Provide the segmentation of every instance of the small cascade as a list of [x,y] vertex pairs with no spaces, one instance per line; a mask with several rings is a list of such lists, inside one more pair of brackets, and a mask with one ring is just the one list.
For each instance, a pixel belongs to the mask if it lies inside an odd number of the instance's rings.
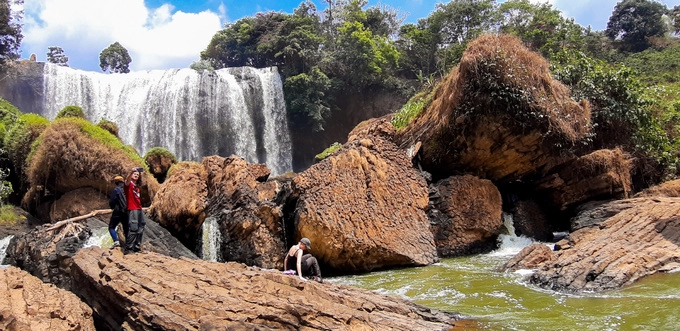
[[201,246],[202,259],[215,262],[219,262],[222,261],[220,249],[221,235],[219,229],[219,225],[216,217],[209,217],[205,219],[202,225],[202,248]]
[[244,158],[250,163],[265,163],[275,176],[292,170],[292,149],[288,126],[281,78],[276,68],[257,69],[249,67],[227,68],[214,71],[198,72],[192,69],[156,70],[123,74],[105,74],[72,69],[47,63],[44,67],[43,108],[42,115],[51,120],[66,106],[75,105],[82,108],[88,120],[95,123],[105,119],[115,122],[119,128],[119,136],[124,143],[131,145],[142,155],[154,147],[164,147],[171,151],[180,160],[200,161],[203,157],[212,155],[229,156],[233,154]]
[[88,239],[83,245],[83,248],[91,247],[95,246],[99,247],[108,248],[113,246],[113,241],[111,237],[109,232],[108,227],[100,227],[92,230],[92,234]]
[[0,266],[5,266],[5,265],[1,263],[3,262],[6,256],[6,251],[8,247],[10,242],[14,237],[14,235],[8,235],[0,240]]
[[503,216],[504,225],[507,230],[508,234],[501,234],[498,239],[499,243],[499,248],[491,254],[498,256],[511,256],[517,254],[524,248],[534,243],[533,239],[523,236],[517,236],[515,233],[513,215],[509,213],[503,212],[502,218]]

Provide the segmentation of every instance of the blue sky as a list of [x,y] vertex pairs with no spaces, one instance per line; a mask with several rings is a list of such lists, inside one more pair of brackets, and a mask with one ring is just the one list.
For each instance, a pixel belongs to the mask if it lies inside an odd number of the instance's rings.
[[[45,61],[49,46],[61,46],[69,59],[68,64],[73,68],[90,71],[100,71],[98,57],[101,51],[117,40],[128,50],[133,60],[130,67],[132,71],[178,68],[185,68],[198,59],[201,51],[205,49],[213,35],[227,23],[264,11],[280,11],[291,13],[303,0],[276,1],[272,0],[235,1],[217,0],[24,0],[24,37],[21,48],[23,59],[35,53],[39,61]],[[567,17],[572,17],[583,26],[592,26],[596,31],[604,29],[617,0],[530,0],[538,3],[549,2]],[[405,15],[405,22],[414,22],[429,15],[440,1],[430,0],[369,0],[369,6],[381,4],[395,8]],[[670,7],[680,4],[680,0],[665,0],[659,1]],[[321,0],[313,0],[319,9],[326,8]]]

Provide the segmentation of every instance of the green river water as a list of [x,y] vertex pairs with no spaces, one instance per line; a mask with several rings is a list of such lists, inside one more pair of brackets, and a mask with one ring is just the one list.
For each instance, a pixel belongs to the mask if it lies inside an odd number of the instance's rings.
[[580,295],[569,295],[541,289],[530,284],[524,280],[531,271],[501,272],[496,269],[519,251],[524,244],[513,243],[507,249],[502,245],[498,251],[488,254],[469,257],[443,259],[440,263],[430,266],[377,272],[361,275],[328,278],[328,282],[350,285],[375,291],[379,293],[404,298],[427,307],[462,314],[477,321],[478,329],[491,330],[680,330],[680,273],[652,275],[622,290],[603,293],[588,293]]

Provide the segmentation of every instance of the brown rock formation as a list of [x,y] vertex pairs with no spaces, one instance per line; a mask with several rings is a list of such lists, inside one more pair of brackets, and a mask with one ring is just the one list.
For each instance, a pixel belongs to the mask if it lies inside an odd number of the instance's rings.
[[206,216],[205,208],[207,204],[208,191],[207,186],[207,173],[202,164],[194,162],[183,162],[174,168],[170,175],[159,189],[149,210],[150,217],[155,220],[162,226],[167,229],[189,247],[194,248],[196,237]]
[[170,258],[152,253],[123,256],[119,251],[91,248],[82,250],[74,257],[75,265],[73,271],[74,278],[81,286],[74,291],[92,306],[104,324],[113,329],[125,328],[136,330],[211,330],[215,329],[260,330],[435,330],[448,329],[454,325],[457,316],[427,309],[400,299],[380,295],[369,291],[326,283],[304,282],[275,270],[264,270],[235,263],[217,263]]
[[[27,172],[30,185],[30,189],[24,197],[22,204],[28,211],[35,211],[42,202],[50,203],[50,199],[57,198],[71,191],[85,187],[90,187],[107,194],[115,187],[111,179],[116,175],[127,176],[132,168],[142,166],[141,159],[134,160],[122,146],[117,147],[106,144],[84,132],[82,128],[90,124],[85,120],[73,118],[62,118],[54,121],[42,134],[39,145],[32,157]],[[142,191],[142,204],[148,205],[158,189],[158,181],[147,172],[143,172],[142,177],[143,182]],[[114,136],[110,135],[111,139],[118,141]]]
[[273,202],[277,194],[277,181],[266,181],[269,175],[269,171],[264,165],[249,164],[242,158],[235,156],[227,158],[216,156],[211,156],[203,159],[202,163],[208,173],[208,199],[207,216],[217,218],[222,238],[222,244],[220,248],[221,255],[224,261],[235,261],[266,268],[281,268],[283,264],[283,258],[285,254],[285,241],[283,219],[283,214],[280,206]]
[[576,292],[585,290],[594,291],[612,290],[630,284],[643,277],[656,273],[680,268],[680,212],[680,198],[637,198],[629,201],[624,208],[609,208],[610,211],[621,209],[618,213],[601,222],[596,226],[584,227],[572,233],[565,239],[556,244],[561,249],[531,277],[531,282],[543,287],[561,291]]
[[537,189],[539,196],[543,196],[558,208],[564,210],[573,205],[597,198],[602,199],[612,198],[619,199],[627,198],[631,191],[631,178],[630,174],[631,164],[629,157],[619,149],[613,150],[599,150],[562,165],[558,171],[546,177],[537,183]]
[[110,208],[108,204],[108,198],[106,194],[89,187],[84,187],[70,191],[59,198],[59,199],[50,204],[50,220],[54,222],[87,214],[94,210],[105,209]]
[[504,270],[533,269],[538,267],[552,260],[556,256],[547,245],[537,243],[526,247],[515,256],[504,264],[502,268]]
[[680,197],[680,179],[676,179],[671,181],[665,182],[655,186],[650,187],[634,195],[634,197]]
[[439,255],[443,257],[457,256],[490,251],[496,248],[496,240],[503,227],[501,194],[491,181],[481,179],[467,174],[466,176],[454,176],[439,182],[431,188],[435,193],[431,195],[432,207],[427,211],[431,224],[430,228],[433,234]]
[[539,173],[572,158],[563,146],[570,146],[585,136],[589,129],[590,113],[586,101],[579,104],[571,100],[569,89],[551,77],[548,62],[539,55],[526,49],[518,38],[502,35],[484,35],[471,42],[464,53],[459,66],[453,70],[435,90],[432,103],[416,120],[398,134],[399,145],[403,147],[413,146],[420,141],[423,167],[438,178],[444,178],[457,173],[469,173],[494,181],[510,181],[530,174]]
[[[64,223],[62,226],[44,225],[36,228],[30,232],[15,236],[7,247],[6,256],[4,263],[19,267],[37,277],[44,282],[53,284],[67,290],[73,285],[70,273],[74,255],[85,245],[96,230],[105,230],[102,232],[107,233],[107,224],[94,218],[90,218],[84,221]],[[155,222],[148,220],[144,233],[143,250],[155,252],[175,257],[184,257],[194,259],[197,257]]]
[[0,329],[12,331],[27,330],[63,330],[94,331],[95,329],[92,317],[92,309],[85,304],[74,294],[58,288],[53,285],[43,283],[38,279],[15,267],[0,268]]
[[553,241],[553,234],[549,222],[540,205],[535,200],[522,200],[515,202],[514,208],[512,209],[513,223],[515,230],[515,235],[529,237],[541,241]]
[[171,166],[177,163],[177,160],[173,154],[167,153],[146,153],[144,161],[148,166],[151,173],[161,183],[165,181],[168,172]]
[[[437,261],[436,249],[425,212],[428,202],[428,194],[426,182],[411,165],[411,161],[404,151],[380,135],[369,137],[355,131],[349,135],[353,139],[332,155],[295,177],[292,184],[293,194],[298,197],[295,238],[308,237],[312,242],[312,254],[332,267],[346,271],[365,271],[394,266],[414,266],[431,264]],[[360,129],[369,132],[383,132],[389,135],[391,125],[385,117],[368,123]]]

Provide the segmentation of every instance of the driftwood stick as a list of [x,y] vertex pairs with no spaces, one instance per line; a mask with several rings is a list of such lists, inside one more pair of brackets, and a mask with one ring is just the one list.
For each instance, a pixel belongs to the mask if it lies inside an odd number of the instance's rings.
[[[50,231],[58,228],[64,226],[64,225],[69,223],[83,220],[97,215],[104,214],[112,213],[114,211],[111,209],[102,209],[98,210],[94,210],[88,214],[75,217],[63,220],[55,223],[50,227],[46,229],[42,230],[43,231]],[[142,208],[143,211],[147,211],[148,207],[146,208]]]

